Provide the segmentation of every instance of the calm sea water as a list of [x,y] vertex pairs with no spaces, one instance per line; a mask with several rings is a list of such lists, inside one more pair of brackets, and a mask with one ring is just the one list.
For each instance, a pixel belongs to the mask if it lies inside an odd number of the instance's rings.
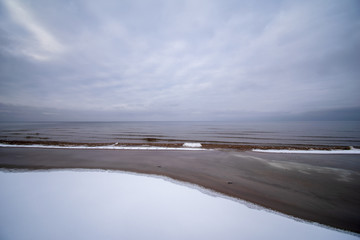
[[30,142],[41,141],[46,142],[53,141],[75,143],[147,143],[151,142],[162,143],[175,143],[192,142],[249,145],[319,145],[342,146],[360,146],[360,122],[352,122],[346,121],[332,122],[328,121],[318,122],[312,122],[308,121],[306,122],[10,122],[4,122],[0,123],[0,141],[25,141]]

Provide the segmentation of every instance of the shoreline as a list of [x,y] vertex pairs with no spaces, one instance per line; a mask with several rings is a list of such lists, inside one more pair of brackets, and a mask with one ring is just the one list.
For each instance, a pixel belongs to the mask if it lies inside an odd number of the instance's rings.
[[[51,233],[59,230],[59,226],[65,230],[60,238],[75,238],[88,239],[92,236],[113,236],[117,238],[128,228],[136,231],[120,238],[146,239],[171,239],[175,235],[179,239],[203,239],[220,238],[224,236],[228,239],[251,238],[262,239],[266,236],[272,239],[291,239],[295,233],[302,234],[303,238],[310,239],[358,239],[359,235],[318,224],[314,224],[266,209],[257,206],[249,203],[201,188],[197,185],[190,184],[163,177],[120,171],[83,170],[75,169],[63,170],[10,172],[0,171],[2,193],[1,204],[4,223],[2,232],[10,236],[14,236],[14,231],[10,232],[13,228],[22,229],[15,233],[27,236],[38,233],[37,239],[51,238]],[[42,219],[51,220],[46,226],[48,236],[44,236],[44,225]],[[76,234],[70,234],[65,229],[77,229]],[[267,226],[259,232],[258,226]],[[12,221],[15,215],[19,221]],[[97,227],[89,229],[89,225]],[[139,237],[137,229],[141,229]],[[108,228],[109,224],[116,227]]]
[[357,157],[351,156],[344,156],[340,159],[336,156],[313,156],[309,154],[293,155],[269,154],[265,153],[226,151],[147,151],[125,150],[119,151],[58,149],[8,148],[0,148],[0,167],[5,169],[24,170],[71,169],[75,168],[88,169],[118,170],[137,173],[163,176],[183,182],[194,184],[219,193],[255,204],[287,215],[339,229],[360,234],[359,217],[357,213],[360,209],[360,194],[357,190],[360,186],[360,165],[352,160]]
[[283,217],[291,219],[295,221],[312,225],[327,229],[338,232],[348,234],[353,236],[360,237],[360,233],[358,233],[334,227],[320,223],[311,221],[294,216],[278,211],[274,209],[266,208],[262,206],[239,198],[221,193],[212,189],[206,188],[200,185],[171,178],[165,175],[161,175],[129,171],[109,169],[103,169],[75,168],[62,168],[40,169],[32,169],[20,168],[22,169],[14,168],[0,168],[0,172],[11,173],[43,172],[64,172],[71,171],[76,172],[90,172],[98,173],[96,172],[127,174],[131,175],[148,177],[163,180],[177,185],[182,186],[196,190],[211,197],[217,197],[225,199],[239,203],[246,206],[248,208],[263,211]]
[[222,150],[249,151],[254,149],[265,150],[317,150],[321,151],[338,150],[343,150],[360,149],[360,146],[351,146],[331,145],[287,144],[241,144],[233,142],[206,143],[186,141],[179,143],[161,143],[155,142],[133,143],[124,142],[122,143],[117,142],[115,143],[107,142],[109,143],[94,143],[74,142],[52,141],[33,141],[13,140],[9,141],[5,140],[0,140],[0,144],[9,145],[8,147],[20,145],[21,146],[30,146],[34,145],[48,147],[46,146],[63,147],[85,147],[89,148],[104,147],[151,147],[176,149],[184,149],[184,143],[189,144],[200,144],[202,148],[194,147],[188,147],[188,149]]

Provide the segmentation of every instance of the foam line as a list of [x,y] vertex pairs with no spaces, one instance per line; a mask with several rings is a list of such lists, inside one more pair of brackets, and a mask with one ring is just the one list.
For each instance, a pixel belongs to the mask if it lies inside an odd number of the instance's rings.
[[202,147],[201,143],[196,143],[188,142],[190,143],[185,143],[184,142],[183,147],[198,148]]
[[265,149],[267,150],[261,149],[253,149],[252,151],[256,152],[273,153],[291,153],[310,154],[360,154],[360,149],[357,149],[353,148],[349,150],[311,150],[313,149],[307,150],[290,150],[280,149],[282,150],[276,149]]
[[35,144],[31,145],[20,145],[4,144],[0,144],[0,147],[4,147],[23,148],[37,148],[58,149],[95,149],[116,150],[184,150],[186,151],[207,150],[202,148],[184,147],[179,148],[171,147],[167,147],[145,146],[116,146],[112,145],[102,146],[68,146],[46,145]]

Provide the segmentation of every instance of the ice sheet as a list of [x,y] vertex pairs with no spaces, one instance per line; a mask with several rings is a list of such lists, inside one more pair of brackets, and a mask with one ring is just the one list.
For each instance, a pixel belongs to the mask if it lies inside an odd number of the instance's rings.
[[195,143],[189,142],[191,143],[185,143],[184,142],[183,147],[198,148],[202,147],[201,143]]
[[178,148],[172,147],[168,147],[146,146],[119,146],[115,145],[97,146],[71,146],[49,145],[42,145],[38,144],[24,145],[4,144],[0,144],[0,147],[4,147],[31,148],[39,148],[60,149],[98,149],[119,150],[187,150],[185,151],[194,150],[205,150],[205,149],[190,147],[191,146],[177,147]]
[[282,150],[276,149],[265,149],[267,150],[261,149],[254,149],[252,150],[256,152],[275,153],[292,153],[311,154],[360,154],[360,149],[355,149],[353,148],[349,150],[290,150],[280,149]]
[[0,172],[0,187],[1,191],[0,208],[1,216],[0,227],[1,239],[157,239],[290,239],[357,239],[356,236],[311,224],[297,221],[270,212],[252,209],[241,203],[217,196],[205,194],[195,189],[165,181],[163,179],[118,172],[95,171],[68,171],[26,172]]

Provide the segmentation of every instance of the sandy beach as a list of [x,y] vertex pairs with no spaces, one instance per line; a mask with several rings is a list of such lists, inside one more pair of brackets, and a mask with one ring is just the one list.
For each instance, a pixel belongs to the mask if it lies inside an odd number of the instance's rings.
[[357,155],[332,155],[259,153],[247,151],[164,151],[109,150],[41,149],[31,148],[0,148],[0,168],[21,170],[81,168],[90,169],[104,169],[121,170],[141,173],[161,175],[182,181],[193,183],[233,197],[239,198],[282,213],[306,220],[349,231],[360,233],[360,192],[360,163]]

